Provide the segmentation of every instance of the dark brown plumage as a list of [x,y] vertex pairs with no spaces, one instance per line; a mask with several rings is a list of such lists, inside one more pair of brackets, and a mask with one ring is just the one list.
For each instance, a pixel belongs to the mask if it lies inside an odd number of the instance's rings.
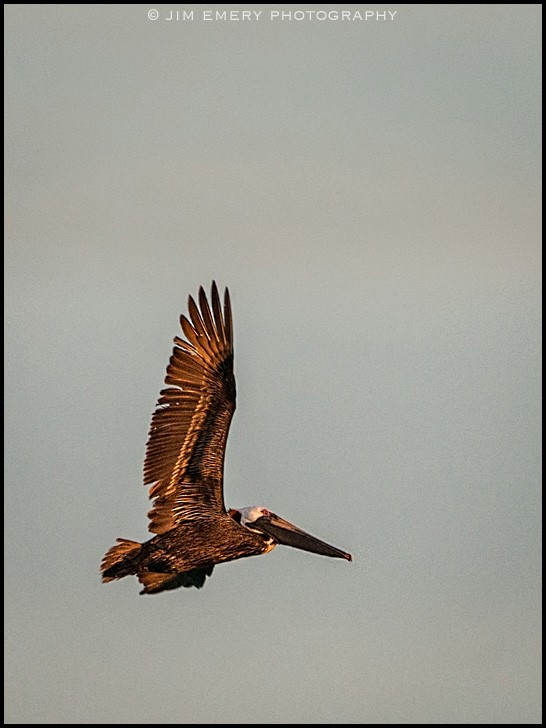
[[322,543],[264,509],[225,510],[223,495],[224,455],[229,428],[235,408],[236,390],[233,369],[233,330],[229,292],[225,290],[223,313],[217,288],[213,281],[210,307],[203,287],[199,291],[199,307],[190,295],[188,303],[190,320],[182,314],[180,321],[186,340],[177,337],[164,380],[168,387],[162,390],[151,422],[144,466],[144,483],[150,486],[150,498],[155,500],[149,514],[149,530],[156,535],[144,544],[121,538],[106,554],[101,564],[102,580],[106,582],[135,574],[143,586],[142,594],[150,594],[183,586],[201,587],[215,564],[269,551],[279,542],[327,555],[351,559],[350,555]]

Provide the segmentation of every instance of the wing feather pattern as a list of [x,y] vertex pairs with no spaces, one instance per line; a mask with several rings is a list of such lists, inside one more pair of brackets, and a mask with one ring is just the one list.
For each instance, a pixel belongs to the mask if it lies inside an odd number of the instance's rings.
[[231,308],[229,292],[225,289],[223,314],[217,287],[213,281],[211,295],[212,311],[202,286],[199,292],[199,307],[190,295],[188,303],[189,319],[182,314],[180,321],[186,340],[175,337],[175,344],[166,373],[165,382],[169,387],[162,390],[151,422],[144,466],[144,483],[150,486],[150,498],[155,499],[153,507],[148,515],[150,519],[149,530],[154,533],[161,534],[175,527],[180,521],[213,517],[225,512],[223,496],[223,471],[225,447],[230,424],[235,408],[236,391],[233,370],[233,342]]

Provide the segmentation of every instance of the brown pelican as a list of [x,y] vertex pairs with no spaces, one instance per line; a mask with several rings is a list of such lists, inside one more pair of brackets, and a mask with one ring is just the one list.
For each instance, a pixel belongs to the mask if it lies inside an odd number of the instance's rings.
[[102,580],[106,582],[135,574],[143,586],[141,594],[152,594],[182,586],[201,588],[216,564],[271,551],[279,543],[323,555],[351,560],[351,555],[319,540],[260,506],[226,510],[223,495],[224,454],[229,427],[235,409],[236,391],[233,370],[233,332],[229,291],[225,289],[223,314],[217,287],[213,281],[210,307],[203,287],[199,291],[199,308],[191,295],[188,302],[189,319],[182,315],[180,321],[186,340],[177,337],[165,378],[167,388],[162,390],[150,426],[144,468],[144,483],[151,486],[149,495],[154,504],[148,515],[150,519],[149,530],[156,535],[144,543],[118,538],[118,543],[108,550],[101,564]]

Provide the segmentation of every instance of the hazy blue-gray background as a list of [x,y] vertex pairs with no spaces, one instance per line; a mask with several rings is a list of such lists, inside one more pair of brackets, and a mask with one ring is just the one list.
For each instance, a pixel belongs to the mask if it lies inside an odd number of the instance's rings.
[[[7,5],[6,437],[6,721],[10,723],[439,723],[539,722],[540,557],[539,60],[539,5],[339,5],[337,9],[397,11],[395,21],[269,21],[270,9],[331,9],[324,5],[157,6],[161,18],[150,22],[147,5]],[[225,497],[230,506],[261,504],[355,555],[351,564],[280,547],[268,556],[219,566],[204,588],[140,598],[135,578],[101,586],[97,567],[116,536],[147,539],[147,491],[142,484],[142,465],[149,422],[187,296],[213,280],[232,290],[239,404],[228,442]],[[263,12],[260,22],[202,22],[202,9],[249,9]],[[166,22],[164,16],[174,9],[195,10],[194,22]]]

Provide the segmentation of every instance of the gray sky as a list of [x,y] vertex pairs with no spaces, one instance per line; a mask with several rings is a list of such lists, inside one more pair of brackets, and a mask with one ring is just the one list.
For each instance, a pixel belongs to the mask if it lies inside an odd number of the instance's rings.
[[[6,723],[535,723],[540,721],[540,10],[538,5],[346,5],[337,10],[395,12],[394,20],[271,19],[270,10],[331,10],[330,5],[160,5],[157,21],[148,19],[148,5],[5,5],[6,25],[6,503]],[[230,287],[234,309],[238,406],[228,442],[225,489],[228,506],[262,505],[354,555],[352,564],[280,547],[270,555],[219,566],[204,588],[141,598],[134,578],[102,586],[98,563],[116,537],[148,539],[142,468],[148,426],[187,296],[213,280]],[[202,20],[202,10],[261,10],[259,21]],[[165,21],[176,9],[194,10],[194,21]]]

